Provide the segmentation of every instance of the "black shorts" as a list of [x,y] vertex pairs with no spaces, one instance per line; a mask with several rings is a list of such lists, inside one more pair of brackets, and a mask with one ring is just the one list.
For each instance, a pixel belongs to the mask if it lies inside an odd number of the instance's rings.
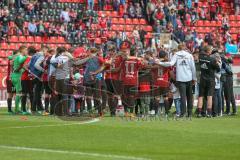
[[157,96],[161,96],[166,97],[168,94],[170,90],[169,87],[159,87],[155,86],[152,90],[152,96],[157,97]]
[[6,82],[7,88],[7,93],[16,93],[16,90],[14,86],[13,85],[11,80],[7,80]]
[[32,94],[33,93],[33,89],[32,80],[23,80],[21,81],[22,93],[25,94]]
[[132,96],[136,97],[138,93],[138,87],[134,85],[124,85],[123,88],[123,94],[125,97]]
[[51,94],[52,92],[52,90],[51,90],[49,81],[45,81],[43,83],[43,87],[46,95],[47,94]]
[[199,97],[212,96],[214,95],[215,86],[215,82],[214,80],[210,80],[200,79],[199,92]]
[[135,106],[135,101],[137,94],[138,91],[136,90],[137,88],[137,86],[133,85],[124,85],[123,88],[124,92],[123,90],[122,102],[125,107],[129,107],[131,108]]
[[113,94],[117,95],[121,95],[123,92],[122,82],[119,80],[106,79],[105,82],[107,87],[107,91]]

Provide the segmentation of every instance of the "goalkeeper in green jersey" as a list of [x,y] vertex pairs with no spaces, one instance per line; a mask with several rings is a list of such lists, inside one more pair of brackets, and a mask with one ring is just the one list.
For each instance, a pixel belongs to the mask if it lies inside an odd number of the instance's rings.
[[27,47],[25,46],[21,46],[18,51],[17,55],[13,57],[13,71],[11,75],[11,77],[12,83],[16,90],[15,108],[15,112],[16,114],[20,112],[19,108],[21,93],[22,88],[21,87],[21,77],[23,70],[22,66],[27,57]]

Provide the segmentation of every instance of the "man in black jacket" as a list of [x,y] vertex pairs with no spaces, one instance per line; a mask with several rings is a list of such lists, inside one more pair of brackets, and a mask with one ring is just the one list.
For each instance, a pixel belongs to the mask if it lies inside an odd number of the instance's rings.
[[198,109],[198,117],[199,117],[203,116],[201,115],[203,102],[203,97],[206,96],[207,98],[207,117],[211,117],[212,109],[212,97],[214,93],[215,85],[215,71],[220,71],[220,60],[212,58],[210,56],[212,52],[212,47],[210,46],[206,46],[199,56],[199,61],[201,69],[200,83],[199,88]]
[[[225,114],[229,115],[236,115],[236,104],[234,95],[233,90],[233,74],[231,65],[233,61],[232,60],[231,58],[228,58],[224,55],[221,56],[222,62],[222,80],[224,81],[222,87],[222,100],[223,112],[224,110],[224,97],[226,101],[226,109]],[[232,104],[232,114],[230,112],[230,104]]]

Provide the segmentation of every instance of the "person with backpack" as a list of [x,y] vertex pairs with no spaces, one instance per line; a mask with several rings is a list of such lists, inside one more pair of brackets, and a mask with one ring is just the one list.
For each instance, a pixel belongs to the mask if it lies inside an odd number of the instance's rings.
[[43,109],[42,100],[41,102],[42,88],[42,74],[44,73],[45,69],[43,68],[43,64],[45,57],[46,52],[48,51],[48,47],[46,46],[42,46],[39,52],[38,52],[34,55],[33,55],[31,60],[29,64],[29,68],[30,72],[33,76],[34,77],[33,80],[33,104],[31,109],[34,114],[37,110],[39,112],[36,114],[42,114]]
[[12,83],[16,90],[15,107],[15,112],[16,114],[20,113],[19,107],[21,95],[22,88],[21,85],[21,78],[23,70],[22,71],[22,66],[24,62],[27,58],[27,47],[25,46],[21,46],[18,51],[17,55],[13,58],[13,71],[11,75],[11,77]]

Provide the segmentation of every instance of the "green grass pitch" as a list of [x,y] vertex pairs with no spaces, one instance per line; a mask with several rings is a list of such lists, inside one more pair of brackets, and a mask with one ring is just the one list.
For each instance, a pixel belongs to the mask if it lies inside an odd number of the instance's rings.
[[240,116],[215,118],[208,119],[204,118],[198,119],[193,117],[192,121],[183,120],[177,121],[170,119],[170,121],[165,120],[159,121],[128,121],[117,118],[106,117],[95,123],[83,124],[76,124],[76,121],[63,121],[55,117],[32,116],[28,116],[27,119],[22,119],[22,116],[14,116],[6,115],[1,108],[0,121],[0,159],[3,160],[84,160],[122,160],[120,159],[145,160],[149,159],[156,160],[240,160]]

